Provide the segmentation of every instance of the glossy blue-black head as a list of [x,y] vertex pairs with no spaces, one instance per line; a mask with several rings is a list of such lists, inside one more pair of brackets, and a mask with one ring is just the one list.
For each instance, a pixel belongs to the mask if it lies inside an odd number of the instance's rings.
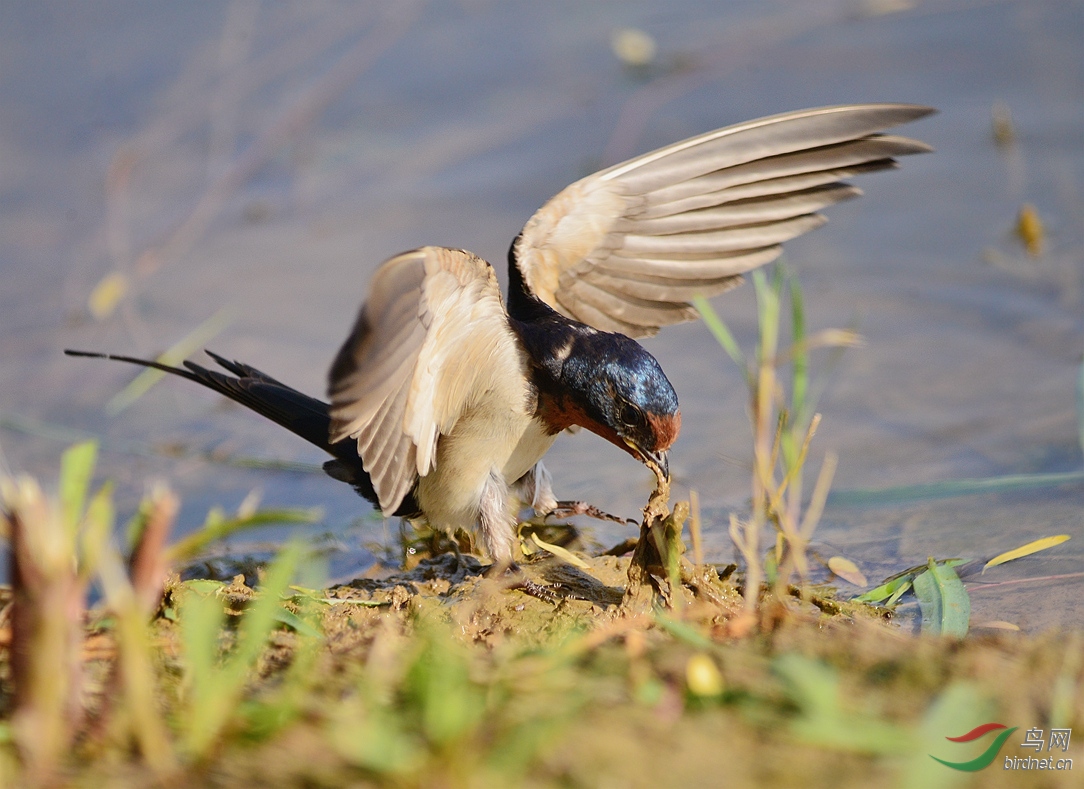
[[619,334],[595,331],[577,336],[564,362],[561,378],[568,391],[573,393],[587,418],[585,426],[646,463],[650,461],[668,472],[666,451],[678,437],[681,421],[677,395],[655,358],[634,340]]

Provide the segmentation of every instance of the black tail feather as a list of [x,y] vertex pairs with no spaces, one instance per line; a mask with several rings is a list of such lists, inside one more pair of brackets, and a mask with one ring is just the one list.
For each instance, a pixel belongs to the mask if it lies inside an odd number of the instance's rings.
[[[232,375],[209,369],[190,361],[185,361],[182,368],[155,361],[120,355],[66,349],[64,354],[75,357],[108,359],[154,369],[192,381],[220,394],[271,420],[335,457],[325,465],[325,469],[333,478],[350,483],[359,494],[378,507],[378,499],[369,476],[365,471],[354,440],[347,439],[334,443],[329,442],[330,417],[328,404],[298,391],[251,366],[224,358],[210,351],[205,351],[217,364]],[[395,514],[405,516],[415,515],[418,508],[412,495],[408,495]]]

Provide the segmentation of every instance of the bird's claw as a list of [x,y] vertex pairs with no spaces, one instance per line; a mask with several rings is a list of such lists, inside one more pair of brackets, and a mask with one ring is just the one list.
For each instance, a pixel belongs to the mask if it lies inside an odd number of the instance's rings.
[[563,597],[556,586],[535,581],[527,577],[520,566],[514,562],[507,565],[495,563],[486,568],[483,573],[485,577],[499,580],[506,584],[508,589],[515,589],[548,603],[555,604]]
[[583,501],[558,501],[555,508],[546,515],[561,518],[582,515],[596,519],[618,523],[635,525],[636,521],[611,514],[601,510],[593,505]]

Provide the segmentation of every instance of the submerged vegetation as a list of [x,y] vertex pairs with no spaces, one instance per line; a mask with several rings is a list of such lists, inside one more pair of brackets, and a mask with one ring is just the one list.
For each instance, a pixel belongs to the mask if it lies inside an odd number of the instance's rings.
[[[990,559],[932,558],[851,599],[815,583],[808,545],[828,495],[834,461],[826,457],[807,498],[802,481],[818,422],[808,356],[814,347],[855,344],[853,331],[806,333],[798,284],[779,267],[772,279],[755,273],[761,340],[750,362],[705,301],[698,305],[710,329],[747,374],[754,451],[751,513],[730,523],[741,567],[706,565],[697,549],[699,522],[685,501],[670,506],[664,479],[649,502],[638,542],[594,556],[577,549],[573,531],[549,524],[522,525],[523,579],[485,577],[480,562],[461,550],[441,553],[442,535],[421,535],[412,545],[410,567],[372,570],[348,584],[324,588],[319,559],[294,541],[257,573],[220,580],[182,578],[178,571],[222,535],[271,522],[306,522],[311,512],[245,510],[233,518],[212,511],[202,531],[169,545],[178,499],[163,487],[152,491],[132,518],[118,549],[110,484],[92,490],[95,445],[83,442],[65,452],[55,494],[28,478],[3,480],[3,526],[10,548],[12,578],[0,601],[0,786],[704,786],[954,786],[966,781],[989,744],[947,741],[991,722],[1021,729],[1004,752],[1019,755],[1023,729],[1072,729],[1084,722],[1084,633],[1029,636],[1007,631],[968,637],[968,576],[1068,539],[1055,536]],[[1020,773],[995,764],[978,775],[983,786],[1072,786],[1073,770]],[[923,635],[903,633],[891,622],[894,604],[913,592],[923,608]],[[870,587],[845,557],[830,558],[830,571]]]

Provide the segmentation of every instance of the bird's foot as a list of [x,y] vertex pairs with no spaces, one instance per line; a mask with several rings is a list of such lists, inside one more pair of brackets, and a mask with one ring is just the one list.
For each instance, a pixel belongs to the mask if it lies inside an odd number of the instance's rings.
[[546,515],[561,518],[582,515],[601,520],[624,524],[636,524],[635,520],[625,518],[608,513],[584,501],[558,501],[555,508]]
[[488,578],[497,580],[503,584],[509,589],[515,589],[548,603],[555,604],[566,595],[561,594],[558,586],[536,581],[528,577],[519,565],[514,562],[510,564],[502,564],[494,563],[484,570],[483,575]]

